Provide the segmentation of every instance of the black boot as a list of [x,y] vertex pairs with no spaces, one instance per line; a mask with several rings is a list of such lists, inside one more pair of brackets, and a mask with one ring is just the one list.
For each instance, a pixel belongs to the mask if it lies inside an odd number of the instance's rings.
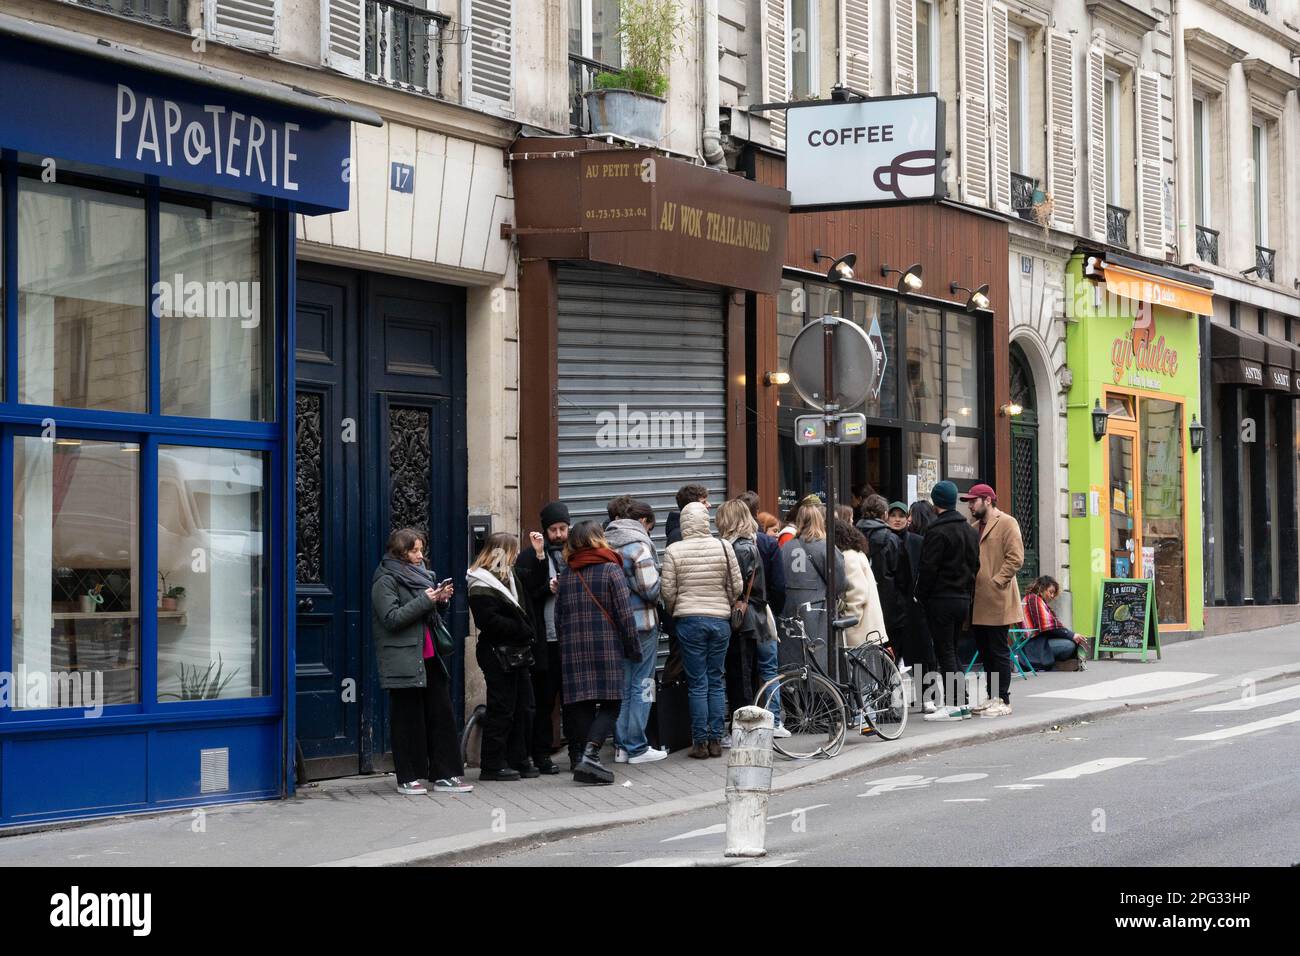
[[600,746],[594,743],[588,743],[584,749],[582,756],[574,770],[574,781],[582,783],[604,785],[610,785],[614,783],[615,779],[614,773],[601,764],[599,758]]

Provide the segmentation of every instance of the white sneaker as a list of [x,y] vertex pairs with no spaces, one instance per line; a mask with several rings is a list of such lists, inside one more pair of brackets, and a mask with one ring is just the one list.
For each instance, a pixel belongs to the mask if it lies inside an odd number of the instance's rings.
[[773,730],[773,737],[782,739],[791,737],[791,732],[781,724],[776,724]]
[[936,702],[929,700],[923,702],[922,710],[926,714],[933,714],[937,708]]
[[955,707],[944,707],[937,708],[931,713],[925,715],[922,719],[929,722],[948,721],[961,721],[963,718],[961,713],[962,709]]
[[640,754],[629,758],[624,751],[623,756],[623,761],[632,764],[652,763],[667,758],[669,754],[666,749],[658,749],[651,747]]
[[989,698],[978,704],[971,706],[970,709],[973,714],[979,714],[990,708],[995,702],[1000,702],[1000,699],[996,698]]
[[621,747],[617,747],[615,751],[615,763],[622,764],[629,763],[629,756],[627,751]]
[[461,777],[452,777],[448,778],[441,778],[433,781],[433,791],[436,793],[469,793],[473,791],[473,785],[468,783]]
[[732,749],[733,732],[727,732],[722,736],[720,743],[723,749]]
[[405,783],[399,783],[397,788],[399,793],[406,795],[424,795],[428,793],[427,788],[418,780]]
[[995,699],[994,703],[979,712],[978,716],[985,718],[989,718],[1009,716],[1013,713],[1011,705],[1003,702],[999,699]]

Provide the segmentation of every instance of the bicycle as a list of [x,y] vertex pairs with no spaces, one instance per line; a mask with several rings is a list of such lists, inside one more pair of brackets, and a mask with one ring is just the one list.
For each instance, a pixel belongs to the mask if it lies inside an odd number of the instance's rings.
[[[763,685],[756,694],[755,705],[767,709],[777,695],[783,724],[791,736],[773,739],[774,750],[788,758],[834,757],[841,749],[847,728],[865,722],[881,739],[896,740],[905,730],[909,706],[902,676],[893,660],[878,643],[869,642],[850,649],[841,648],[841,662],[849,679],[842,682],[832,680],[812,652],[825,643],[824,639],[808,637],[801,614],[785,619],[789,634],[802,640],[803,663],[784,665],[776,676]],[[839,633],[859,623],[854,617],[834,620],[831,625]],[[827,613],[809,603],[801,606],[798,611]]]

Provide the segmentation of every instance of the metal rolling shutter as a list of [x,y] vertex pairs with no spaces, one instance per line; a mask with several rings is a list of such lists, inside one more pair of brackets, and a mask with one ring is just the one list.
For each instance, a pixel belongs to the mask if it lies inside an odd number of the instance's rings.
[[[714,505],[724,500],[726,484],[724,305],[721,293],[701,291],[619,269],[566,267],[559,269],[558,354],[559,488],[575,522],[590,519],[605,523],[607,501],[624,492],[646,500],[656,511],[655,541],[662,550],[667,512],[676,508],[675,493],[680,486],[693,481],[709,487]],[[634,430],[645,415],[641,432]]]

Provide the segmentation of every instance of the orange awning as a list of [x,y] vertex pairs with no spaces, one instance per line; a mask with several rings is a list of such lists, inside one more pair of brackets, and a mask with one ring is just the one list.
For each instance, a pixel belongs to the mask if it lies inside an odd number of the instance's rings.
[[1113,264],[1107,262],[1104,266],[1104,274],[1108,292],[1121,297],[1206,316],[1213,315],[1213,294],[1209,290]]

